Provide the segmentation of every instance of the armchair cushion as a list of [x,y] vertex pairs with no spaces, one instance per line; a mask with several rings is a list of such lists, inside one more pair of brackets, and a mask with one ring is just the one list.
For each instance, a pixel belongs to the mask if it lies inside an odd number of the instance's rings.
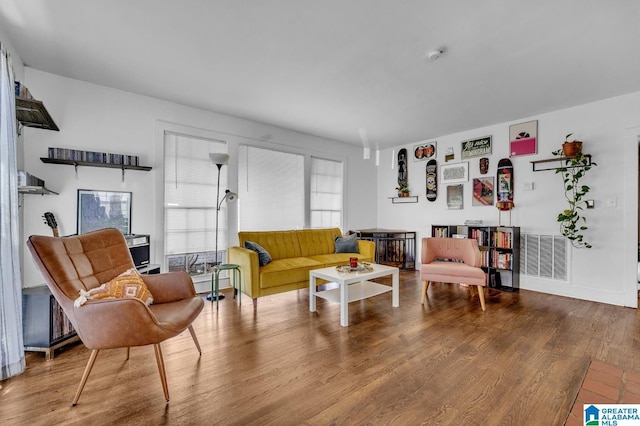
[[82,306],[88,300],[94,299],[131,297],[140,299],[148,306],[153,303],[153,297],[142,278],[135,269],[131,268],[113,279],[108,283],[103,284],[100,286],[87,291],[80,289],[80,295],[74,302],[75,307]]

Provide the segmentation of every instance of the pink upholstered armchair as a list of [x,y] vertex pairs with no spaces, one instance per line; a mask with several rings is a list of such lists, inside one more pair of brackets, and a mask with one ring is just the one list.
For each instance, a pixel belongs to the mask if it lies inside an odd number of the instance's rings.
[[421,303],[425,304],[429,284],[433,282],[460,283],[476,287],[483,312],[485,309],[484,288],[487,282],[486,274],[480,266],[480,252],[477,241],[473,239],[441,238],[423,238],[422,242],[420,275],[423,282]]
[[64,237],[30,236],[27,244],[52,293],[73,325],[84,345],[92,351],[73,401],[76,406],[100,349],[127,348],[127,357],[131,346],[153,345],[165,397],[169,402],[169,395],[163,358],[160,343],[188,329],[199,352],[201,352],[192,324],[203,308],[204,302],[195,292],[192,281],[188,274],[180,272],[141,276],[153,298],[153,303],[149,306],[142,300],[132,297],[89,300],[81,306],[74,306],[74,302],[79,296],[80,290],[87,291],[109,282],[134,266],[129,249],[122,233],[116,229],[103,229],[77,236]]

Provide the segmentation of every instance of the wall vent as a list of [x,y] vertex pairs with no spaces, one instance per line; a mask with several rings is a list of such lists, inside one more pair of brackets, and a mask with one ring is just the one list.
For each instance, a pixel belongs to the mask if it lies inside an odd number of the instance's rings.
[[567,256],[568,256],[566,240],[562,235],[552,235],[532,234],[526,233],[521,237],[520,258],[520,272],[527,276],[551,279],[556,280],[567,281]]

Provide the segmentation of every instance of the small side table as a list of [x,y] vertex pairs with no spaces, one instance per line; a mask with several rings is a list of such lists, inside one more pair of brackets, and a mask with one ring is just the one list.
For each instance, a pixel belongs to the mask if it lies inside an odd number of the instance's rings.
[[[241,304],[242,285],[241,273],[239,265],[235,264],[221,264],[214,266],[212,276],[212,296],[211,300],[213,303],[214,295],[219,296],[219,272],[227,270],[232,271],[233,277],[232,281],[234,290],[234,297],[235,299],[236,287],[236,283],[238,284],[237,291],[239,300],[239,304]],[[218,297],[215,297],[216,301],[216,309],[218,309],[219,299]],[[230,278],[231,281],[231,275]]]

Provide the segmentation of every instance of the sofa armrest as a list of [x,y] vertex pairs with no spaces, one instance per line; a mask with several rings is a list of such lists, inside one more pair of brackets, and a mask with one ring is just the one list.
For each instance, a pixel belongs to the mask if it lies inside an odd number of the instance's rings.
[[257,298],[259,293],[259,265],[257,253],[252,250],[237,246],[228,247],[228,255],[229,263],[239,265],[242,276],[242,292],[253,298]]
[[359,253],[369,258],[371,262],[375,262],[375,244],[373,241],[365,240],[358,240],[358,245]]

